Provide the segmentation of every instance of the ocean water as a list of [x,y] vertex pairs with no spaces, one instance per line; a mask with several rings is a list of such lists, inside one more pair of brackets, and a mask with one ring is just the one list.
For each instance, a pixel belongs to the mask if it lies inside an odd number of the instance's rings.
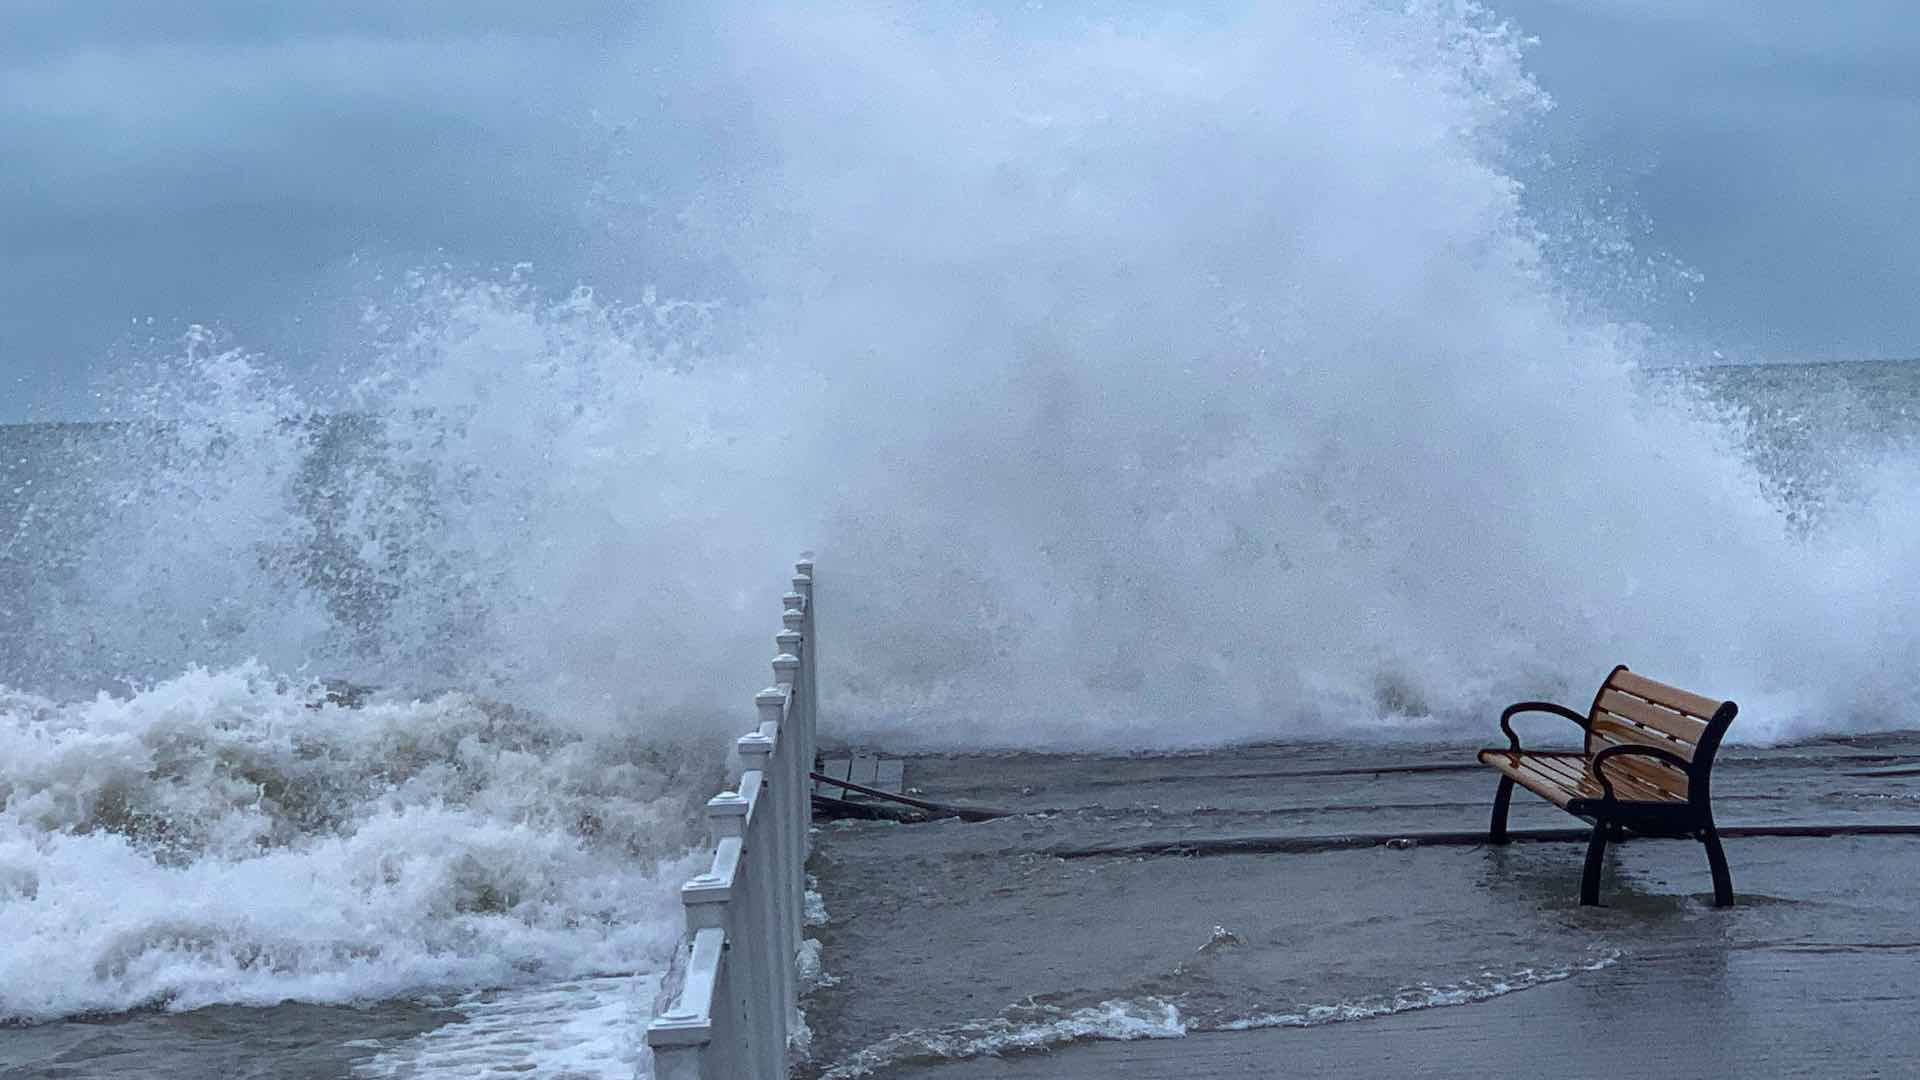
[[1491,704],[1576,687],[1618,660],[1742,701],[1747,742],[1906,726],[1920,694],[1913,368],[1898,362],[1675,371],[1703,351],[1610,310],[1621,280],[1663,289],[1632,247],[1593,239],[1531,140],[1550,96],[1527,75],[1521,34],[1472,4],[1326,2],[1182,17],[831,6],[808,12],[685,9],[674,64],[636,64],[632,94],[647,177],[604,176],[608,202],[682,200],[648,257],[697,265],[670,290],[622,280],[553,295],[522,274],[432,269],[367,286],[364,331],[324,374],[199,329],[104,378],[91,422],[0,428],[0,940],[0,1060],[17,1073],[198,1075],[209,1059],[271,1075],[422,1075],[545,1048],[552,1071],[630,1073],[648,979],[679,931],[672,889],[770,654],[785,564],[804,547],[821,552],[827,729],[902,749],[1178,749],[1304,738],[1429,739],[1479,726]]

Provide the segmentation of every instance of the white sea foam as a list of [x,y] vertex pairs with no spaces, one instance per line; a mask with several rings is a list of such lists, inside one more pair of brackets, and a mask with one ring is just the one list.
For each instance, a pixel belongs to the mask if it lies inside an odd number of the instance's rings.
[[1067,1010],[1043,1007],[1022,1011],[1040,1014],[1040,1018],[979,1020],[930,1030],[905,1032],[854,1053],[821,1074],[823,1080],[852,1080],[873,1074],[877,1069],[907,1061],[956,1060],[987,1055],[1038,1050],[1069,1042],[1088,1039],[1127,1040],[1149,1038],[1180,1038],[1187,1030],[1175,1005],[1156,998],[1106,1001],[1096,1006]]
[[804,892],[803,915],[804,925],[810,928],[824,927],[830,920],[829,913],[822,895],[818,890],[820,884],[812,874],[808,874]]
[[822,944],[816,939],[808,938],[803,941],[796,955],[796,965],[799,983],[804,994],[815,989],[837,985],[842,980],[826,970],[822,954]]
[[312,688],[285,685],[257,666],[221,671],[195,670],[139,694],[63,705],[13,693],[0,702],[0,727],[11,750],[0,761],[0,920],[9,946],[0,954],[0,1018],[32,1020],[158,1004],[181,1010],[210,1003],[345,1002],[463,988],[547,983],[599,972],[651,970],[662,962],[678,936],[673,883],[689,875],[692,809],[721,776],[717,751],[621,737],[587,735],[466,696],[313,708]]
[[1373,1019],[1405,1012],[1475,1003],[1600,970],[1617,963],[1618,953],[1610,950],[1568,967],[1526,967],[1503,973],[1491,971],[1449,983],[1406,986],[1391,993],[1247,1016],[1198,1026],[1182,1016],[1177,1000],[1150,997],[1104,1001],[1099,1006],[1074,1009],[1029,1005],[1008,1012],[1016,1015],[901,1033],[851,1055],[822,1074],[824,1080],[852,1080],[902,1062],[961,1059],[1038,1050],[1073,1041],[1184,1037],[1191,1030],[1236,1031],[1275,1027],[1301,1027]]
[[642,1004],[651,1000],[656,980],[648,975],[577,980],[533,989],[476,994],[454,1005],[463,1018],[384,1050],[355,1069],[354,1075],[369,1080],[443,1080],[487,1074],[563,1077],[573,1080],[645,1080],[647,1055],[639,1040],[646,1019]]
[[1601,970],[1617,963],[1618,953],[1610,951],[1574,966],[1551,968],[1527,967],[1504,973],[1488,971],[1471,978],[1444,984],[1423,984],[1401,988],[1392,993],[1352,1001],[1304,1006],[1290,1011],[1262,1013],[1221,1024],[1217,1030],[1245,1030],[1276,1027],[1304,1027],[1377,1018],[1412,1011],[1476,1003],[1515,992],[1572,978],[1580,973]]

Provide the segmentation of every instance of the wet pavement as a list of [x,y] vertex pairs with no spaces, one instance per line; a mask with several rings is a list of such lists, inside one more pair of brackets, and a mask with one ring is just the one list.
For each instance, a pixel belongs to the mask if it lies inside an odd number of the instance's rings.
[[[1693,841],[1632,840],[1611,850],[1598,909],[1577,906],[1582,843],[1386,845],[1214,855],[1140,854],[1178,843],[1356,835],[1384,838],[1484,828],[1497,776],[1461,746],[1272,746],[1173,756],[952,756],[909,759],[905,782],[931,800],[995,805],[1018,813],[984,824],[827,823],[817,834],[814,868],[831,919],[818,933],[834,984],[814,990],[806,1003],[816,1042],[807,1076],[908,1078],[1601,1075],[1920,1075],[1920,979],[1909,978],[1920,949],[1920,836],[1760,837],[1727,841],[1739,905],[1716,911],[1703,852]],[[1902,734],[1723,752],[1715,774],[1717,818],[1728,826],[1920,824],[1919,736]],[[1514,827],[1560,829],[1581,824],[1539,799],[1516,794]]]

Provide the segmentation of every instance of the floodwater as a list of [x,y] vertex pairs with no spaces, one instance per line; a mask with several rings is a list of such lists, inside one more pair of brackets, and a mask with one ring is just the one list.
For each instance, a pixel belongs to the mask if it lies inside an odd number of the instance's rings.
[[650,1012],[656,979],[644,974],[583,978],[534,987],[344,1005],[285,1003],[269,1007],[215,1006],[176,1012],[159,1009],[65,1020],[41,1025],[0,1028],[0,1080],[147,1080],[151,1078],[246,1080],[394,1080],[492,1075],[582,1080],[635,1076],[639,1063],[640,1018]]
[[[1227,837],[1390,836],[1484,827],[1497,776],[1471,763],[1471,746],[1270,746],[1182,756],[953,756],[910,759],[906,782],[935,800],[995,805],[1022,813],[983,824],[830,823],[819,831],[814,866],[831,920],[819,931],[831,979],[808,999],[816,1048],[806,1076],[825,1077],[1388,1075],[1423,1070],[1446,1076],[1512,1073],[1514,1045],[1553,1057],[1557,1075],[1613,1075],[1623,1052],[1649,1075],[1819,1070],[1822,1075],[1901,1075],[1920,1067],[1920,1033],[1909,1024],[1920,990],[1905,974],[1920,949],[1920,886],[1909,872],[1920,838],[1869,836],[1729,839],[1737,906],[1716,911],[1702,848],[1690,841],[1630,840],[1610,853],[1598,909],[1576,903],[1584,844],[1405,846],[1212,856],[1089,854],[1102,848]],[[1920,735],[1896,734],[1724,751],[1715,771],[1716,813],[1722,826],[1920,824],[1920,777],[1897,774],[1920,760]],[[1515,829],[1579,826],[1544,801],[1516,792]]]
[[0,1078],[44,1077],[137,1078],[160,1076],[219,1076],[229,1080],[333,1078],[352,1075],[354,1066],[377,1056],[379,1039],[405,1039],[456,1018],[452,1010],[390,1002],[365,1009],[287,1003],[267,1009],[216,1006],[176,1015],[157,1011],[28,1027],[0,1033]]

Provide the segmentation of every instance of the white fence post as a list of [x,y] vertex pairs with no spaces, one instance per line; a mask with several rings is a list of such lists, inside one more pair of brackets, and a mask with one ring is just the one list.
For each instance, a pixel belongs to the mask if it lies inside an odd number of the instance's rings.
[[759,733],[775,739],[776,752],[770,768],[779,809],[777,835],[782,865],[780,907],[788,973],[787,1004],[794,1011],[789,1025],[797,1027],[798,981],[792,960],[802,938],[806,849],[803,836],[798,829],[810,799],[803,776],[796,774],[795,764],[800,757],[799,736],[791,694],[777,685],[760,691],[754,698],[760,717]]
[[[818,691],[817,670],[819,637],[815,617],[815,564],[810,554],[795,563],[797,581],[803,577],[806,585],[799,590],[805,598],[805,606],[802,610],[803,620],[799,628],[803,636],[803,683],[802,724],[804,731],[802,743],[809,770],[811,769],[816,747]],[[807,802],[809,824],[811,820],[811,799]]]
[[[808,777],[815,764],[816,745],[811,707],[812,666],[816,645],[807,637],[805,629],[807,616],[803,610],[793,607],[783,609],[782,620],[787,632],[799,635],[800,647],[797,653],[802,662],[798,679],[803,685],[792,706],[798,737],[801,780],[810,794],[813,787]],[[803,800],[803,812],[798,828],[803,850],[810,849],[811,796]],[[794,652],[785,648],[782,639],[783,652]],[[798,598],[798,594],[791,594],[791,598]]]
[[753,956],[756,1029],[761,1034],[758,1077],[785,1078],[786,1031],[789,1025],[786,987],[793,958],[783,948],[784,922],[780,912],[780,898],[784,891],[778,836],[781,827],[768,769],[774,741],[756,731],[740,737],[736,745],[744,769],[738,791],[749,801],[743,858],[748,888],[747,922],[740,936],[729,944]]
[[783,630],[776,636],[775,685],[756,694],[757,726],[735,742],[742,769],[737,791],[716,794],[707,805],[714,852],[709,869],[682,885],[688,931],[661,986],[660,1002],[646,1032],[657,1080],[787,1080],[789,1039],[798,1022],[798,980],[795,962],[802,931],[815,738],[815,646],[812,606],[812,562],[796,562],[795,591],[783,595]]

